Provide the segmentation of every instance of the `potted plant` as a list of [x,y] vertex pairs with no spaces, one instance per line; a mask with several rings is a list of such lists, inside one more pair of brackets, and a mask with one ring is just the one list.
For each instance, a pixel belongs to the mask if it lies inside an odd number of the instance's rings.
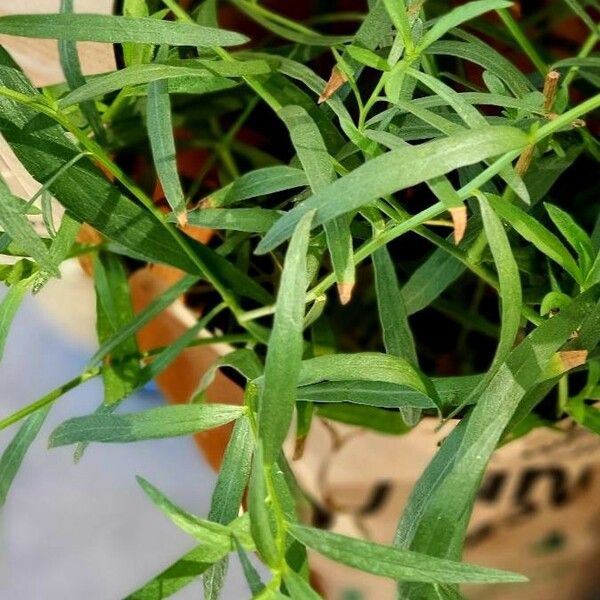
[[[600,230],[592,176],[599,154],[593,111],[599,107],[595,14],[574,0],[531,7],[499,0],[460,3],[389,0],[292,5],[232,0],[228,3],[125,0],[112,15],[73,14],[71,1],[63,0],[60,14],[0,16],[0,34],[58,40],[66,83],[36,90],[8,53],[0,50],[0,131],[27,172],[43,186],[34,198],[19,198],[0,182],[1,248],[11,260],[0,272],[9,289],[0,306],[0,349],[22,296],[42,289],[64,261],[76,258],[95,285],[98,349],[83,374],[0,422],[1,428],[20,423],[0,462],[2,501],[47,413],[67,390],[101,376],[105,394],[95,414],[68,419],[50,435],[50,447],[72,445],[78,459],[89,443],[117,443],[193,434],[219,473],[209,515],[191,516],[145,479],[139,484],[159,508],[201,544],[128,597],[164,598],[201,576],[207,598],[219,597],[230,552],[239,553],[253,598],[368,597],[431,598],[584,598],[594,587],[584,568],[600,554],[596,538],[599,462],[598,371]],[[118,70],[86,78],[82,75],[75,43],[83,40],[114,44]],[[127,413],[127,396],[155,378],[174,406]],[[264,582],[247,559],[255,551],[272,575]],[[36,214],[45,227],[32,228]]]

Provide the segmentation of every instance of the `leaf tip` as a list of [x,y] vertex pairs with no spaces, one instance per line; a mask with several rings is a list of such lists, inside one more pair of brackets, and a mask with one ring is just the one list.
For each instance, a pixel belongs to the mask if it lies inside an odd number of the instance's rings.
[[343,306],[349,303],[352,297],[353,290],[355,285],[354,283],[347,283],[342,282],[337,285],[337,289],[340,301]]
[[184,227],[188,224],[188,220],[187,211],[183,210],[178,213],[177,213],[176,217],[178,225],[183,228]]
[[565,371],[573,369],[586,363],[588,355],[588,350],[573,350],[571,351],[565,351],[559,352],[559,357]]
[[348,80],[347,76],[338,69],[335,66],[332,70],[330,77],[318,99],[318,105],[330,99],[337,90]]
[[463,238],[466,231],[467,225],[467,210],[465,205],[459,207],[451,208],[449,210],[453,223],[454,227],[454,239],[456,246],[460,243]]

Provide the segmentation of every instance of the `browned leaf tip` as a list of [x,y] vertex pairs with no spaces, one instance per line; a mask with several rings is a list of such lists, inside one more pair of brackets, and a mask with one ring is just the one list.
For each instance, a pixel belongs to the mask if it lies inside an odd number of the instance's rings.
[[565,371],[567,371],[582,365],[586,363],[588,355],[588,350],[573,350],[571,351],[563,351],[558,353],[561,363]]
[[332,70],[329,80],[326,84],[324,89],[318,99],[318,103],[320,104],[330,99],[332,96],[348,79],[336,66]]
[[467,227],[467,209],[464,205],[460,207],[450,208],[449,211],[451,215],[454,226],[454,241],[457,246],[463,238]]
[[352,293],[354,288],[355,283],[338,283],[337,287],[339,298],[342,305],[345,305],[349,303],[352,297]]
[[187,211],[183,210],[176,215],[177,222],[180,227],[185,227],[188,223]]

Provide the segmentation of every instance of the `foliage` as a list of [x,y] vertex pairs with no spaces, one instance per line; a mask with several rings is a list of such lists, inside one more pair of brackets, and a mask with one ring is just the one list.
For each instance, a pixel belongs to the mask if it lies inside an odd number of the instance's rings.
[[[484,470],[495,448],[535,412],[540,425],[569,416],[599,434],[597,401],[600,376],[600,218],[596,209],[597,183],[588,178],[600,156],[593,111],[600,107],[596,23],[579,0],[550,3],[547,16],[558,21],[573,12],[589,30],[588,38],[566,56],[530,13],[519,22],[507,0],[474,0],[453,8],[445,0],[378,0],[357,3],[358,12],[338,12],[333,1],[292,17],[248,0],[230,0],[227,12],[217,0],[179,4],[173,0],[124,0],[120,16],[73,15],[71,2],[64,0],[60,15],[0,16],[0,34],[59,39],[66,84],[36,90],[10,56],[0,48],[0,130],[22,163],[43,188],[35,198],[16,198],[0,180],[0,252],[11,260],[0,271],[8,290],[0,304],[0,356],[14,315],[27,291],[37,292],[68,258],[89,256],[94,264],[99,348],[82,374],[0,422],[1,428],[23,421],[0,461],[0,505],[53,403],[75,386],[101,374],[105,399],[94,414],[67,420],[50,435],[50,446],[75,445],[77,458],[89,442],[127,442],[195,433],[236,421],[206,520],[187,513],[144,479],[138,481],[153,502],[177,525],[201,543],[129,597],[164,599],[202,575],[207,599],[219,597],[230,552],[239,553],[253,598],[319,598],[307,579],[306,548],[362,570],[399,581],[399,598],[461,598],[456,583],[522,581],[518,575],[460,563],[467,524]],[[297,410],[299,438],[306,436],[313,413],[403,436],[423,418],[460,419],[414,488],[391,547],[348,538],[301,525],[296,510],[298,491],[281,448]],[[114,412],[120,403],[167,367],[189,345],[229,341],[234,349],[207,373],[194,403],[134,413]],[[205,315],[171,346],[140,354],[134,333],[199,282],[204,284]],[[163,263],[186,274],[140,314],[133,315],[126,277],[145,263]],[[203,392],[223,365],[235,368],[246,381],[243,407],[205,403]],[[120,63],[116,72],[84,78],[74,41],[114,43]],[[185,224],[216,230],[210,245],[200,245],[183,232]],[[85,245],[75,237],[80,223],[98,230],[99,242]],[[264,583],[246,555],[256,550],[272,574]],[[199,163],[191,176],[180,168],[179,154],[193,151]],[[68,211],[56,231],[51,215],[52,201]],[[42,212],[47,231],[38,234],[28,216]],[[140,173],[127,167],[138,158],[154,167]],[[196,337],[203,327],[223,332],[212,339]],[[158,182],[166,198],[162,207],[152,199]],[[238,514],[247,487],[249,503]]]

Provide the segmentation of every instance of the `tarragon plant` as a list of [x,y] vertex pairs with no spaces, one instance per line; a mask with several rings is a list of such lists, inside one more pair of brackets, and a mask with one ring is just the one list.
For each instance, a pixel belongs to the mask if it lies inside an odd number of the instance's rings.
[[[36,90],[7,52],[0,48],[0,131],[22,164],[42,187],[34,198],[18,198],[0,181],[1,253],[7,258],[0,274],[8,289],[0,305],[0,353],[4,348],[9,325],[24,295],[41,289],[67,259],[86,256],[94,266],[99,346],[81,375],[0,421],[0,428],[18,427],[0,462],[0,505],[46,415],[65,393],[93,377],[103,377],[106,397],[94,414],[64,421],[50,436],[50,447],[73,445],[78,458],[90,442],[118,443],[191,434],[235,421],[207,517],[189,515],[144,479],[139,484],[161,510],[200,544],[128,598],[165,598],[202,575],[207,599],[219,597],[230,552],[240,553],[252,598],[319,598],[309,582],[307,549],[362,570],[398,581],[399,598],[461,598],[457,584],[519,582],[520,576],[460,562],[470,513],[488,461],[499,444],[567,416],[598,433],[600,306],[600,220],[597,213],[598,184],[591,177],[600,155],[592,111],[600,108],[597,1],[557,0],[534,12],[505,0],[478,0],[459,4],[438,0],[372,0],[356,3],[357,11],[337,9],[338,2],[280,3],[280,13],[258,1],[125,0],[113,16],[72,13],[72,0],[63,0],[60,14],[0,16],[0,34],[57,39],[66,83]],[[296,437],[305,438],[315,415],[403,436],[423,418],[460,419],[416,484],[390,546],[353,539],[300,524],[296,511],[301,491],[281,450],[296,411]],[[246,380],[243,406],[205,403],[202,392],[188,404],[127,413],[127,397],[159,374],[186,346],[226,342],[233,348],[215,367],[230,366]],[[177,298],[191,290],[200,295],[204,309],[196,324],[172,345],[141,353],[134,334]],[[158,262],[180,269],[186,275],[139,314],[133,314],[127,277],[135,268]],[[114,44],[119,67],[115,72],[83,77],[75,42],[84,40]],[[579,46],[559,44],[543,28],[571,14],[588,30]],[[194,176],[182,176],[175,155],[186,148],[201,152]],[[186,224],[217,230],[209,246],[197,243],[182,232]],[[247,559],[255,551],[272,575],[264,582]],[[77,237],[82,224],[100,233],[94,244]],[[167,202],[161,207],[151,198],[157,177]],[[28,217],[42,215],[46,232],[37,234]],[[225,20],[250,32],[251,38],[223,27]],[[196,337],[200,329],[217,329],[215,338]],[[66,210],[59,223],[53,216],[55,202]],[[289,8],[305,13],[302,21],[286,16]]]

